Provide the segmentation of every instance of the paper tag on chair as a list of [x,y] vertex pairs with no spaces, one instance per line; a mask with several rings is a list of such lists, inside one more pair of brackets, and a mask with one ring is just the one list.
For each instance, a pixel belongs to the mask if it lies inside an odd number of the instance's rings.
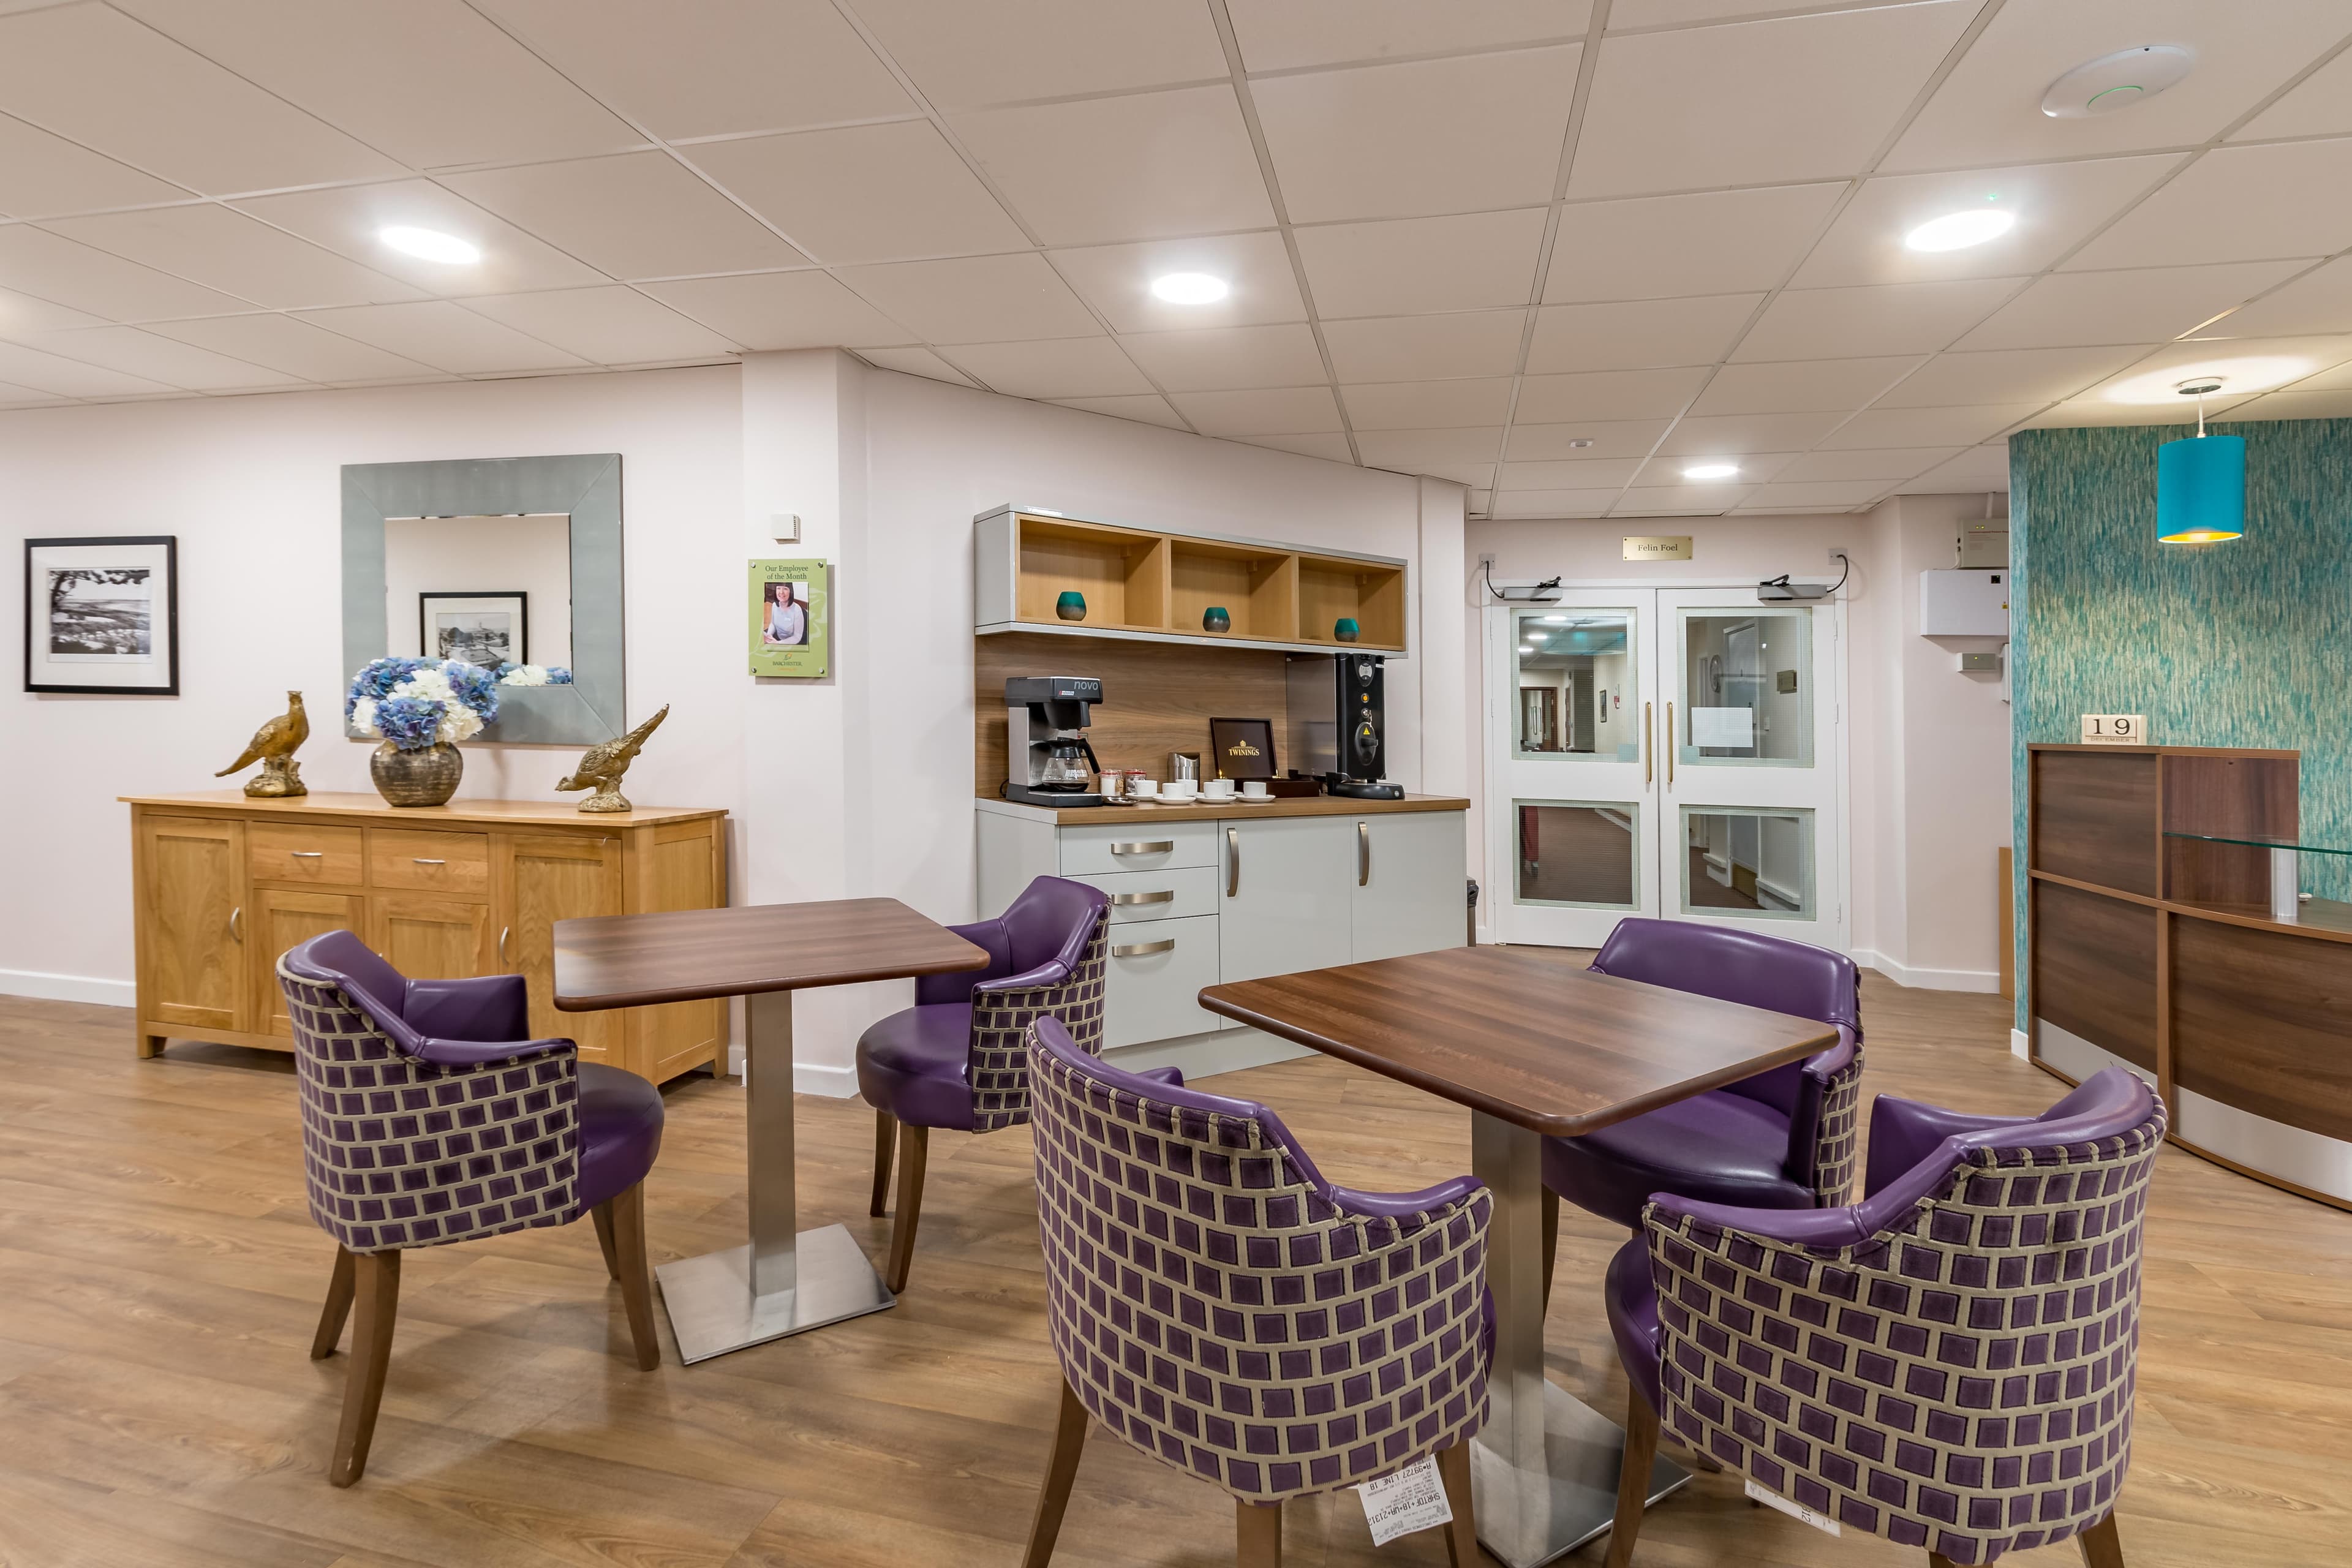
[[1449,1523],[1454,1518],[1439,1477],[1435,1458],[1430,1455],[1391,1474],[1357,1486],[1375,1546],[1382,1546],[1396,1537]]
[[1842,1536],[1842,1528],[1839,1522],[1811,1509],[1783,1497],[1759,1485],[1756,1480],[1749,1479],[1745,1481],[1745,1491],[1748,1498],[1782,1512],[1833,1537]]

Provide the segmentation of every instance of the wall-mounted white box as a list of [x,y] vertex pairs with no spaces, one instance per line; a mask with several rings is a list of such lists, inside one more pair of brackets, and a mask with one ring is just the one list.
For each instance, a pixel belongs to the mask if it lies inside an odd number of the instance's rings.
[[2011,575],[2008,570],[1928,570],[1920,574],[1920,635],[1927,637],[2009,637],[2011,632],[2009,607]]

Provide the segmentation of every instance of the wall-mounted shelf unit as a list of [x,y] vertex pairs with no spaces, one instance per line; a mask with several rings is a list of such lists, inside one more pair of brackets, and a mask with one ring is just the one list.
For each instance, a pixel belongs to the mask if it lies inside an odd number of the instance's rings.
[[[977,634],[1045,633],[1289,650],[1333,651],[1349,646],[1397,658],[1406,652],[1405,562],[1397,558],[1301,549],[1266,541],[1158,531],[1006,506],[975,517],[975,630]],[[1059,596],[1069,590],[1084,595],[1087,612],[1083,621],[1063,621],[1055,613]],[[1204,630],[1202,616],[1210,606],[1223,606],[1231,617],[1230,630],[1221,634]],[[1358,621],[1360,635],[1353,646],[1339,643],[1333,630],[1341,617]]]

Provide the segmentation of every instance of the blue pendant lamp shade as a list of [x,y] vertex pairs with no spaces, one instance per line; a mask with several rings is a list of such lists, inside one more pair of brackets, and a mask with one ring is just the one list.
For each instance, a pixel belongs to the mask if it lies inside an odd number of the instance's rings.
[[2160,543],[2206,543],[2239,539],[2244,532],[2246,446],[2243,437],[2203,435],[2161,444],[2158,456],[2158,521]]

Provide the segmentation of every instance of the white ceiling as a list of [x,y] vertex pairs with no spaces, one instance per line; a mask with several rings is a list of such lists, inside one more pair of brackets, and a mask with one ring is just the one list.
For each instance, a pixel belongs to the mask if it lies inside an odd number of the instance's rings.
[[[884,367],[1314,456],[1461,479],[1482,514],[1597,516],[1863,509],[1891,494],[2005,487],[2004,436],[2030,425],[2173,421],[2177,406],[2114,402],[2107,388],[2235,357],[2294,362],[2279,390],[2214,400],[2234,417],[2352,416],[2352,44],[2346,0],[0,0],[0,407],[718,363],[740,351],[839,344]],[[2144,42],[2193,47],[2198,68],[2161,99],[2098,120],[2050,121],[2036,107],[2049,82],[2083,59]],[[2020,220],[2000,241],[1935,257],[1902,247],[1915,224],[1991,195]],[[443,229],[480,245],[480,263],[452,268],[394,254],[375,237],[390,223]],[[1169,270],[1213,272],[1234,289],[1214,306],[1166,305],[1147,286]],[[1735,481],[1696,485],[1681,469],[1701,458],[1738,462]]]

